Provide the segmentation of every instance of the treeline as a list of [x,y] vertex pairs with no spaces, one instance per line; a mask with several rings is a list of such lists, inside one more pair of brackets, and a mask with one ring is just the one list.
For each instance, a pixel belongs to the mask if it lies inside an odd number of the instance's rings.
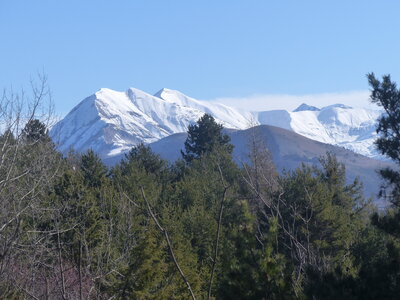
[[[44,124],[31,115],[21,131],[10,121],[0,138],[0,298],[5,299],[338,299],[396,299],[400,292],[400,232],[398,202],[400,190],[400,175],[394,170],[385,170],[381,173],[387,180],[386,196],[394,203],[387,211],[378,213],[369,199],[364,199],[361,182],[346,183],[345,168],[331,153],[321,158],[319,167],[304,165],[296,170],[279,175],[255,127],[249,142],[249,163],[238,166],[232,159],[232,146],[219,125],[207,114],[189,128],[182,159],[171,165],[143,145],[133,148],[119,164],[109,170],[92,150],[80,155],[71,152],[66,158],[57,152]],[[400,93],[387,76],[381,83],[371,73],[369,79],[373,90],[371,98],[389,112],[379,122],[378,148],[400,164],[400,131],[395,131],[400,122]]]

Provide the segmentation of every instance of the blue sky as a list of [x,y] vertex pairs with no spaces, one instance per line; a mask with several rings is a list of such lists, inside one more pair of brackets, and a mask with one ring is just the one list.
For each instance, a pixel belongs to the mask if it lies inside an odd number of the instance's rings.
[[[400,2],[395,0],[332,1],[284,0],[277,1],[233,0],[205,1],[174,0],[144,1],[49,1],[39,0],[35,1],[1,0],[0,5],[0,87],[20,88],[27,85],[31,77],[42,70],[48,76],[57,112],[64,114],[85,97],[104,87],[120,90],[136,87],[152,94],[163,87],[179,90],[198,99],[223,99],[224,103],[245,107],[252,103],[277,108],[310,98],[313,105],[324,100],[317,95],[324,95],[334,102],[336,95],[344,95],[344,102],[356,97],[360,103],[366,98],[368,87],[365,74],[373,70],[378,75],[390,73],[395,80],[400,79],[400,17]],[[281,99],[292,98],[289,104]]]

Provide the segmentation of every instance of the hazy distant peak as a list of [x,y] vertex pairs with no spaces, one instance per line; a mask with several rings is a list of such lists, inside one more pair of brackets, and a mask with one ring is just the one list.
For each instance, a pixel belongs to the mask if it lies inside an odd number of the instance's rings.
[[306,111],[320,111],[320,109],[314,106],[309,105],[305,103],[302,103],[301,105],[294,110],[293,111],[293,112]]

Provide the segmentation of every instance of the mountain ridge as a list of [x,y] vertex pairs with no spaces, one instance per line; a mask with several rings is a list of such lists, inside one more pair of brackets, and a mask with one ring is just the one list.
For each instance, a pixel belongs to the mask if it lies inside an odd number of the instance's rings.
[[258,125],[270,125],[283,128],[321,142],[341,146],[370,157],[381,158],[376,151],[373,142],[376,137],[375,128],[376,120],[380,114],[379,111],[357,108],[352,108],[343,104],[331,105],[320,109],[303,103],[298,111],[277,110],[254,112],[240,110],[221,104],[194,99],[178,91],[164,88],[152,95],[135,88],[130,88],[123,92],[103,88],[81,101],[76,107],[51,129],[50,135],[63,153],[67,152],[72,148],[79,152],[83,152],[91,148],[100,154],[102,158],[111,157],[125,152],[139,143],[151,143],[178,132],[186,132],[189,125],[195,123],[205,112],[213,115],[217,122],[227,128],[238,129],[244,129]]
[[[250,141],[254,136],[268,149],[279,172],[291,171],[299,167],[304,163],[310,165],[320,165],[319,158],[326,155],[327,152],[333,153],[337,157],[338,161],[344,164],[346,168],[347,183],[353,182],[356,178],[360,178],[364,185],[364,191],[367,197],[371,197],[375,198],[375,202],[378,206],[383,207],[387,205],[382,199],[378,199],[377,195],[380,189],[379,184],[381,180],[377,170],[388,167],[392,168],[396,168],[394,163],[386,161],[382,161],[367,157],[344,148],[327,144],[307,138],[294,132],[277,127],[268,125],[260,125],[255,127],[243,130],[224,130],[231,137],[231,142],[234,146],[233,155],[234,159],[239,165],[243,163],[249,163]],[[184,150],[184,142],[188,133],[177,133],[150,144],[149,145],[152,150],[163,158],[171,162],[181,158],[180,150]],[[123,158],[122,154],[118,159],[105,161],[109,164],[114,164]]]

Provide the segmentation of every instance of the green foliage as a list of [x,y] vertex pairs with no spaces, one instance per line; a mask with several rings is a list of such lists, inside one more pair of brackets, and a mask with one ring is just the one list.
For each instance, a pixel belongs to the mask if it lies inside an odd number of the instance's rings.
[[287,269],[287,261],[283,254],[278,252],[277,245],[278,235],[279,233],[278,218],[274,217],[269,220],[269,228],[264,243],[264,254],[261,263],[261,270],[265,273],[265,277],[267,278],[265,290],[266,299],[271,298],[279,299],[293,297],[294,295],[289,285],[290,280],[289,273]]
[[[358,267],[355,261],[356,257],[352,252],[353,245],[358,241],[360,232],[367,222],[368,202],[364,200],[357,180],[350,185],[346,184],[344,165],[340,164],[333,155],[328,153],[326,157],[321,158],[321,169],[304,165],[295,171],[287,174],[281,180],[281,187],[283,192],[279,191],[275,199],[279,200],[280,205],[279,214],[279,220],[280,233],[278,238],[281,252],[291,264],[293,280],[292,285],[298,295],[302,294],[305,286],[313,286],[306,291],[315,297],[313,289],[322,283],[316,279],[327,274],[334,274],[340,278],[352,278],[357,276]],[[292,245],[287,247],[282,245]]]
[[229,136],[222,133],[223,127],[222,125],[216,123],[214,118],[210,114],[205,114],[195,123],[197,124],[189,125],[188,130],[188,135],[187,139],[184,144],[185,148],[185,154],[183,151],[182,154],[183,158],[188,162],[192,161],[193,159],[198,158],[205,154],[212,152],[216,147],[224,147],[230,154],[234,148],[230,143],[229,145],[230,140]]
[[[101,219],[101,211],[95,194],[86,188],[84,184],[84,179],[81,173],[71,170],[65,172],[54,186],[54,194],[50,195],[52,204],[57,208],[57,212],[55,218],[50,226],[55,230],[66,231],[61,236],[62,242],[69,247],[71,258],[76,260],[80,258],[81,247],[84,244],[86,251],[90,251],[96,247],[102,241],[102,232],[104,229],[104,225]],[[85,256],[88,264],[92,261],[88,252]]]
[[22,132],[23,139],[28,143],[33,143],[45,139],[49,140],[48,133],[48,131],[45,124],[44,124],[39,120],[37,119],[33,119],[28,121],[24,128]]
[[356,289],[359,299],[394,299],[400,294],[400,246],[397,240],[383,233],[374,226],[368,226],[363,232],[362,238],[356,246],[354,250],[356,254],[360,268],[358,277],[356,283]]
[[[399,241],[400,233],[399,221],[400,217],[399,207],[400,201],[400,174],[397,170],[389,169],[383,169],[380,173],[385,182],[380,196],[386,197],[392,202],[393,206],[380,213],[375,212],[372,216],[372,225],[361,220],[351,226],[352,232],[342,232],[340,236],[351,237],[353,232],[360,232],[357,238],[352,241],[347,257],[352,256],[353,265],[357,268],[352,272],[347,274],[344,269],[337,266],[335,268],[322,273],[317,270],[313,270],[309,273],[310,279],[305,293],[321,299],[336,299],[340,298],[361,299],[397,299],[400,291],[400,245]],[[400,92],[395,84],[388,75],[383,76],[382,81],[378,80],[372,72],[367,75],[371,90],[371,101],[383,108],[384,112],[378,121],[376,146],[380,152],[400,164]],[[344,203],[345,212],[350,208],[360,206],[355,202],[346,201]],[[357,190],[356,184],[346,188],[355,194]],[[334,193],[342,199],[344,193],[339,191]]]
[[379,81],[375,76],[373,72],[367,75],[370,86],[372,88],[371,93],[371,102],[376,104],[384,109],[385,113],[379,118],[378,122],[377,133],[380,135],[376,141],[378,149],[381,153],[388,156],[400,163],[400,130],[399,126],[400,122],[400,92],[397,87],[396,83],[391,81],[390,75],[386,75],[382,77],[382,81]]
[[150,223],[145,230],[137,245],[132,250],[129,265],[122,273],[126,279],[121,283],[120,292],[120,297],[123,299],[165,299],[171,296],[166,288],[168,285],[168,279],[166,276],[168,268],[167,259],[166,244],[161,234],[156,229],[154,222]]
[[[375,143],[379,151],[393,160],[398,164],[400,164],[400,92],[395,82],[392,82],[390,75],[384,75],[381,82],[375,76],[373,72],[367,75],[369,83],[372,89],[370,98],[372,102],[382,107],[385,113],[378,119],[378,126],[376,130],[378,134],[378,137]],[[385,194],[391,199],[393,204],[398,206],[400,203],[400,173],[396,170],[386,168],[380,172],[386,183],[386,187],[390,188],[390,193]]]
[[159,155],[155,154],[149,147],[142,144],[138,144],[140,145],[134,147],[130,150],[126,156],[124,161],[122,161],[121,165],[126,167],[130,164],[135,163],[138,167],[143,169],[149,174],[159,174],[165,171],[167,167],[166,161],[162,160]]
[[[372,223],[378,229],[370,229],[364,245],[368,252],[360,256],[365,259],[361,264],[359,283],[365,289],[365,299],[373,299],[373,297],[380,297],[383,299],[397,298],[400,290],[400,228],[399,224],[400,216],[400,172],[396,169],[391,169],[387,168],[380,171],[381,176],[384,180],[384,184],[380,195],[390,200],[392,207],[388,207],[385,212],[375,213],[372,217]],[[400,91],[397,87],[396,83],[392,81],[390,75],[383,76],[381,81],[376,78],[373,72],[367,75],[371,90],[371,94],[370,98],[372,102],[383,108],[384,112],[378,120],[378,126],[376,130],[378,134],[376,142],[377,149],[384,155],[388,156],[391,159],[398,165],[400,165]]]
[[104,181],[106,173],[106,168],[102,162],[98,155],[95,154],[93,150],[89,149],[88,152],[81,157],[81,162],[80,166],[83,176],[84,184],[91,188],[97,188],[101,187],[103,181]]
[[[22,248],[28,240],[38,247],[32,252],[38,260],[29,265],[29,256],[21,251],[16,257],[18,265],[8,264],[15,270],[32,268],[40,290],[25,286],[37,298],[63,298],[130,299],[189,299],[188,283],[198,300],[207,298],[210,290],[211,299],[327,299],[350,298],[359,299],[394,298],[399,292],[400,256],[398,236],[398,211],[393,207],[390,212],[375,215],[373,222],[386,229],[391,235],[384,233],[369,223],[370,205],[361,192],[362,184],[357,180],[347,185],[345,167],[330,153],[320,159],[321,167],[303,166],[291,172],[278,176],[268,152],[258,150],[259,140],[253,139],[250,165],[241,170],[232,159],[232,147],[227,136],[222,134],[222,128],[210,115],[204,115],[197,124],[190,126],[185,148],[184,159],[171,166],[144,145],[135,146],[113,170],[108,170],[97,155],[91,150],[81,156],[73,154],[62,160],[52,144],[44,138],[38,138],[44,131],[33,123],[26,129],[25,140],[37,141],[24,144],[17,156],[13,175],[17,176],[29,168],[29,174],[18,181],[18,186],[8,185],[0,191],[0,196],[8,209],[21,198],[21,203],[32,209],[18,217],[15,226],[0,232],[12,237],[1,244],[13,243],[12,233],[23,230],[24,234],[15,244]],[[8,280],[0,284],[0,293],[9,297],[24,297],[26,293]],[[18,142],[10,131],[0,136],[0,143],[12,145]],[[52,284],[56,293],[47,295],[45,287]],[[48,157],[59,158],[60,162],[46,164]],[[58,170],[53,173],[44,176],[43,170]],[[0,170],[3,179],[9,170]]]

